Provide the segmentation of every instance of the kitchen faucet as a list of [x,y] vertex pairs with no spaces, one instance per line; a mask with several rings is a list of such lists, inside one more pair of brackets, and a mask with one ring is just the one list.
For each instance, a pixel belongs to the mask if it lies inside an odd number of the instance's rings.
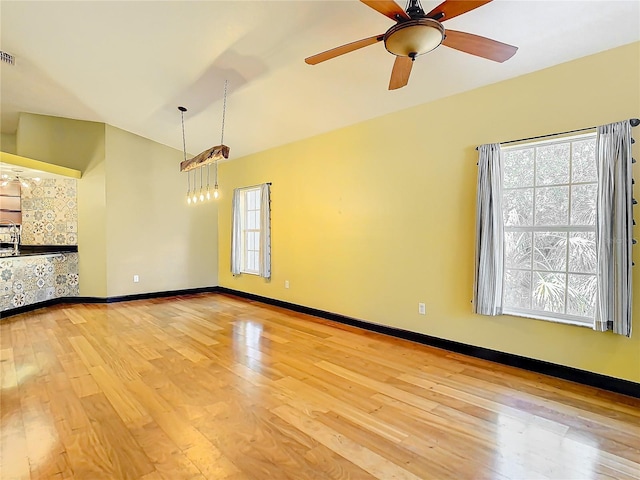
[[13,244],[13,252],[16,256],[19,250],[20,236],[20,227],[14,221],[10,221],[6,224],[3,224],[3,226],[9,226],[10,242],[14,243]]

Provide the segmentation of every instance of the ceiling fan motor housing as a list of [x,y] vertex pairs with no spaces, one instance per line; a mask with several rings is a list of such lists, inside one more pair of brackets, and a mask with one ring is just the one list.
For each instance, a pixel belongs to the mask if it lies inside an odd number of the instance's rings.
[[444,38],[445,30],[441,23],[433,19],[424,17],[409,20],[396,24],[387,31],[384,36],[384,40],[385,48],[391,53],[397,56],[415,57],[430,52],[441,44]]

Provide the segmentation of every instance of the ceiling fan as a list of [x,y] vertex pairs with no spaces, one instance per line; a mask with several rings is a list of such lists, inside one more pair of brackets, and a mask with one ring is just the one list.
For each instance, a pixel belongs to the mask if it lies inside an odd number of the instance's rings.
[[458,16],[488,3],[493,0],[446,0],[428,13],[424,13],[419,0],[408,0],[406,12],[393,0],[379,1],[359,0],[363,3],[397,22],[383,34],[373,36],[334,48],[304,59],[307,64],[313,65],[382,41],[389,52],[396,56],[390,79],[389,90],[397,89],[407,85],[413,64],[417,56],[427,53],[442,45],[467,53],[498,62],[504,62],[516,53],[517,47],[484,37],[464,32],[445,29],[441,22]]

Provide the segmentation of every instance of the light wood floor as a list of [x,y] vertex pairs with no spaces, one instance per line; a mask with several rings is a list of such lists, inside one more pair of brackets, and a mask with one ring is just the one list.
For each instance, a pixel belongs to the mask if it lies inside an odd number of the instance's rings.
[[1,479],[178,479],[455,479],[640,478],[640,400],[611,393],[371,333],[221,294],[205,294],[164,299],[101,305],[56,306],[0,321],[1,345]]

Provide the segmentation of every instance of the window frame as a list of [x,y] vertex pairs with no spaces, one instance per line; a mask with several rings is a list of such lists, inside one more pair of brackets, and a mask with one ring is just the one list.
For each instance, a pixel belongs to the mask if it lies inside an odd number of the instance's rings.
[[[241,252],[241,265],[240,272],[246,274],[260,276],[260,244],[262,232],[260,222],[261,206],[261,191],[260,186],[253,186],[239,189],[240,196],[241,226],[240,224]],[[256,192],[255,199],[258,208],[249,209],[248,194]],[[249,268],[249,255],[250,251],[254,256],[257,252],[257,259],[255,259],[255,270]],[[250,249],[249,240],[248,241],[249,234],[254,234],[258,233],[255,243],[255,249]],[[249,216],[252,212],[256,215],[255,219],[256,228],[249,228]]]
[[[596,225],[571,225],[572,205],[572,187],[582,185],[598,185],[599,181],[572,181],[573,171],[573,150],[569,151],[569,161],[568,182],[537,185],[537,159],[534,152],[533,165],[533,178],[531,186],[502,187],[501,197],[503,202],[505,198],[505,191],[511,191],[528,188],[532,189],[532,214],[531,225],[523,226],[507,226],[504,217],[504,203],[502,207],[502,217],[504,237],[505,266],[502,274],[503,282],[502,292],[503,304],[502,313],[509,315],[593,328],[594,317],[589,317],[566,313],[568,303],[569,281],[569,275],[583,275],[597,278],[597,270],[592,273],[570,271],[570,253],[568,244],[571,233],[582,233],[587,232],[596,234]],[[566,186],[568,190],[567,217],[567,225],[536,225],[536,190],[540,188],[557,187]],[[546,270],[536,269],[534,252],[535,236],[540,233],[566,232],[567,236],[566,258],[563,270]],[[564,275],[564,298],[563,313],[534,309],[533,284],[536,274],[541,272]],[[508,307],[504,305],[507,288],[507,270],[528,272],[531,276],[530,308]],[[532,251],[528,268],[507,267],[506,262],[507,240],[507,233],[523,232],[530,233]],[[507,146],[501,146],[501,155],[515,150],[534,149],[541,147],[569,143],[571,148],[571,143],[588,140],[596,141],[596,131],[581,134],[564,136],[560,138],[549,138],[540,140],[523,142]],[[505,168],[503,164],[501,181],[504,185]]]

